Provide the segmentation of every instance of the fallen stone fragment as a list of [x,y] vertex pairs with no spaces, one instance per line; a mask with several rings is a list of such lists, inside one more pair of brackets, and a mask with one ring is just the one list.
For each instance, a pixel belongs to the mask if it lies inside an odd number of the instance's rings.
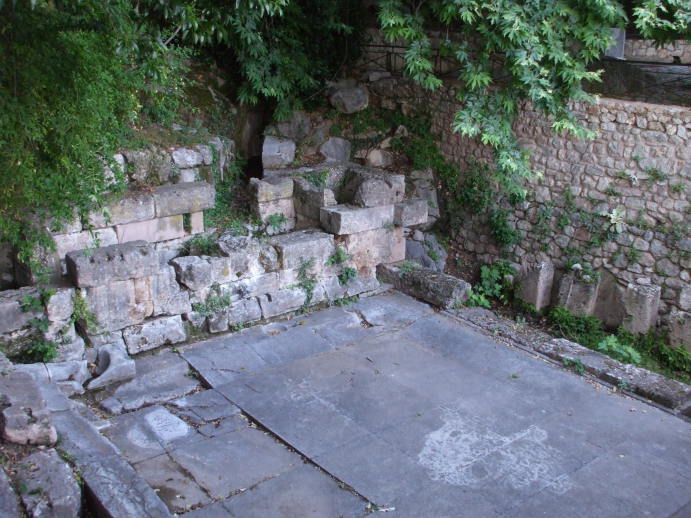
[[331,137],[319,147],[319,151],[325,158],[327,162],[345,162],[350,159],[351,149],[351,143],[347,140],[336,137]]
[[71,467],[64,461],[60,457],[54,449],[46,451],[39,451],[23,459],[17,472],[17,477],[23,489],[20,495],[29,515],[34,518],[73,518],[81,515],[81,490],[73,475]]
[[123,329],[123,338],[130,354],[135,354],[162,346],[183,342],[187,338],[185,329],[180,315],[164,317],[156,318],[145,322],[141,324]]
[[12,371],[0,376],[0,407],[3,411],[0,415],[0,425],[3,439],[18,444],[53,445],[57,440],[57,433],[52,423],[51,415],[42,396],[35,380],[26,372]]
[[416,269],[405,268],[405,263],[395,263],[393,264],[382,264],[377,267],[377,276],[380,281],[389,283],[405,293],[440,307],[447,309],[463,304],[469,297],[470,284],[450,275],[422,268]]
[[98,351],[96,372],[97,377],[88,383],[87,388],[91,390],[103,387],[113,383],[124,381],[131,379],[136,375],[136,371],[135,362],[129,356],[125,348],[124,344],[110,344],[100,347]]
[[369,99],[369,93],[367,89],[363,87],[354,86],[350,87],[344,87],[336,89],[331,95],[329,99],[333,107],[342,113],[351,114],[363,110],[368,107]]

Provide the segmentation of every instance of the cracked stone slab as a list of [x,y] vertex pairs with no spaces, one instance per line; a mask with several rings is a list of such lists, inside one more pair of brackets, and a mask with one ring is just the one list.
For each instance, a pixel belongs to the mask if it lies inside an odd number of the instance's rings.
[[191,371],[188,363],[176,353],[166,349],[158,354],[142,357],[135,360],[137,373],[134,379],[119,386],[112,395],[100,402],[101,407],[110,413],[117,414],[124,411],[133,410],[149,404],[167,401],[187,394],[199,388],[200,384]]
[[20,515],[17,497],[13,490],[9,479],[3,469],[0,469],[0,516],[8,518],[19,518]]
[[197,484],[191,477],[174,462],[170,458],[166,453],[135,464],[135,469],[157,493],[160,498],[165,502],[171,512],[176,513],[183,513],[195,506],[210,504],[211,500],[207,494]]
[[392,292],[392,293],[380,296],[366,298],[348,307],[346,311],[354,311],[360,314],[367,324],[380,328],[382,330],[389,330],[410,324],[416,320],[434,312],[429,305],[419,303],[414,299],[399,292]]
[[228,417],[239,413],[240,409],[229,401],[221,394],[213,389],[209,389],[174,400],[170,402],[171,406],[184,413],[187,418],[191,418],[196,423],[200,423]]
[[359,518],[365,514],[365,502],[354,494],[339,487],[336,481],[322,473],[312,466],[303,465],[279,476],[263,482],[257,486],[225,501],[224,505],[230,512],[233,517],[252,518],[279,517],[307,517],[320,518],[324,517]]
[[294,466],[302,462],[300,458],[260,430],[253,428],[245,428],[231,433],[180,447],[170,452],[171,458],[186,471],[191,474],[198,485],[205,489],[213,499],[225,499],[236,491],[246,489],[268,478],[276,476],[289,470]]

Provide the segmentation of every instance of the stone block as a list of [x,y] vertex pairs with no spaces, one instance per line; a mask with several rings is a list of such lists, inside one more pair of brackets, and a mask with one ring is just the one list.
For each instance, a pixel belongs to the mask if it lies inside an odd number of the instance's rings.
[[294,198],[294,204],[296,213],[312,220],[319,221],[321,207],[335,206],[337,202],[333,190],[326,188],[320,188],[316,187],[303,178],[295,179]]
[[187,168],[196,167],[203,164],[203,155],[197,150],[186,148],[178,148],[173,151],[171,155],[175,165],[182,169]]
[[228,320],[228,324],[232,326],[254,322],[260,320],[262,316],[261,308],[257,299],[253,297],[248,299],[241,300],[232,304],[228,309],[226,313]]
[[325,207],[320,210],[320,221],[323,228],[329,232],[337,235],[352,234],[366,231],[393,225],[394,205],[389,205],[374,207],[364,208],[345,205],[338,205],[333,207]]
[[258,203],[288,198],[293,196],[293,178],[278,178],[271,182],[261,180],[257,178],[252,178],[249,185],[254,198]]
[[218,241],[219,248],[229,264],[228,269],[233,275],[229,276],[227,282],[238,280],[258,275],[266,271],[276,270],[278,266],[277,261],[277,255],[276,251],[270,244],[261,242],[255,238],[247,236],[235,236],[229,233],[221,235]]
[[93,250],[81,250],[68,253],[66,259],[69,276],[75,285],[82,288],[98,286],[112,282],[154,275],[158,273],[158,258],[153,248],[143,241],[134,241],[123,244],[113,245]]
[[394,229],[386,228],[379,228],[357,233],[345,235],[342,239],[342,244],[344,249],[349,256],[353,263],[359,267],[366,266],[375,266],[378,264],[391,262],[392,253],[394,249],[395,240]]
[[221,291],[225,294],[229,295],[233,301],[237,301],[241,299],[262,295],[276,291],[280,288],[279,277],[278,272],[271,272],[230,283],[221,286]]
[[339,197],[340,201],[364,207],[370,207],[393,204],[402,202],[405,192],[405,176],[396,174],[389,174],[384,172],[363,168],[352,167],[347,171]]
[[29,373],[25,372],[14,371],[0,377],[0,390],[2,407],[0,421],[0,430],[4,440],[18,444],[53,445],[57,440],[57,433],[52,421],[50,412],[35,380]]
[[351,143],[347,140],[336,137],[331,137],[319,147],[319,151],[324,157],[327,162],[346,162],[350,160],[351,148]]
[[130,223],[121,225],[116,225],[115,229],[119,243],[126,243],[132,241],[146,241],[152,243],[162,241],[166,241],[183,237],[188,233],[184,230],[183,215],[176,215],[139,222]]
[[676,310],[670,311],[669,320],[669,335],[670,345],[673,347],[685,347],[688,352],[691,353],[691,313]]
[[270,216],[274,216],[283,215],[285,219],[285,223],[292,221],[293,227],[295,220],[295,206],[292,198],[282,199],[257,203],[253,208],[256,215],[264,224],[270,221]]
[[189,234],[196,234],[204,232],[205,228],[204,223],[204,213],[202,211],[190,213],[190,223]]
[[436,238],[433,234],[427,234],[419,233],[420,240],[414,238],[419,234],[415,233],[413,239],[406,239],[406,251],[405,258],[421,265],[422,267],[437,271],[443,272],[445,268],[447,253],[445,249],[439,244]]
[[630,283],[625,290],[623,298],[623,303],[625,314],[623,321],[623,327],[629,331],[636,333],[645,333],[655,326],[657,321],[661,290],[660,286],[648,285],[642,285]]
[[191,182],[171,185],[164,185],[155,189],[154,194],[156,213],[157,217],[171,216],[189,213],[199,212],[214,206],[215,202],[215,190],[210,184],[203,182]]
[[151,300],[137,300],[135,287],[133,279],[126,281],[115,281],[104,285],[85,288],[85,299],[89,310],[93,313],[97,321],[99,329],[105,331],[116,331],[128,326],[139,323],[151,314]]
[[263,295],[258,298],[262,313],[263,318],[266,319],[300,309],[306,302],[306,295],[304,291],[298,288],[292,289],[283,289],[270,294]]
[[391,254],[387,262],[397,262],[405,260],[406,256],[406,240],[402,227],[393,228],[392,246],[391,250]]
[[336,89],[330,96],[329,99],[332,106],[342,113],[351,114],[366,109],[369,103],[369,93],[366,88],[357,86],[348,86]]
[[58,287],[48,301],[45,310],[47,318],[52,322],[58,322],[63,323],[71,317],[74,310],[74,300],[75,292],[74,288],[64,287]]
[[624,293],[624,287],[620,286],[616,276],[603,268],[600,272],[600,285],[594,312],[594,316],[602,321],[606,327],[612,329],[616,328],[623,323],[625,315],[625,309],[623,301]]
[[89,216],[89,222],[95,228],[101,228],[114,225],[148,220],[155,218],[155,212],[154,199],[152,194],[147,192],[137,191],[135,192],[128,192],[125,196],[110,204],[102,210],[93,212]]
[[66,274],[65,257],[67,253],[75,250],[92,249],[96,247],[103,247],[118,244],[117,236],[114,229],[110,228],[94,230],[93,232],[85,231],[72,234],[59,235],[53,236],[56,247],[55,253],[61,263],[61,270],[62,274]]
[[526,303],[532,305],[537,311],[541,311],[550,305],[552,288],[554,276],[554,266],[550,260],[544,260],[534,264],[528,265],[518,281],[519,285],[517,296]]
[[174,268],[176,273],[177,281],[191,290],[195,291],[206,288],[212,284],[212,267],[207,257],[203,256],[183,256],[171,260],[170,263]]
[[365,165],[372,167],[380,167],[385,168],[390,166],[393,162],[393,154],[389,151],[382,149],[376,148],[368,151],[365,157]]
[[565,275],[561,278],[557,295],[557,300],[556,305],[564,307],[577,316],[582,316],[593,315],[599,290],[599,280],[593,280],[586,282],[578,279],[574,273],[570,273]]
[[97,377],[93,379],[87,384],[87,388],[91,390],[101,388],[111,384],[128,380],[134,378],[136,374],[136,369],[135,362],[129,356],[125,345],[121,339],[121,343],[115,343],[102,346],[97,350],[96,370]]
[[423,300],[441,308],[450,309],[465,302],[468,298],[471,287],[469,283],[450,275],[422,268],[416,269],[402,269],[399,262],[392,264],[385,264],[377,266],[377,276],[379,281],[389,283],[404,293]]
[[171,266],[164,266],[159,271],[158,275],[154,276],[152,280],[153,300],[153,316],[185,314],[191,311],[191,306],[188,292],[181,289],[176,280],[175,268]]
[[38,298],[39,294],[37,289],[30,287],[25,287],[15,290],[8,290],[0,292],[0,334],[10,333],[21,329],[27,327],[32,319],[43,316],[43,311],[39,310],[35,311],[24,311],[25,301],[28,298]]
[[264,168],[282,168],[291,164],[295,157],[296,145],[294,141],[288,139],[269,136],[265,136],[262,148],[262,164]]
[[181,318],[178,314],[177,316],[161,317],[150,320],[138,325],[128,327],[123,330],[123,338],[130,354],[135,354],[162,346],[183,342],[188,338]]
[[229,326],[227,313],[224,310],[213,315],[208,316],[206,320],[207,324],[208,331],[211,333],[216,333],[223,332],[227,331]]
[[16,495],[12,487],[11,481],[4,470],[0,470],[0,516],[7,518],[21,518],[24,514],[20,512]]
[[428,205],[426,200],[416,199],[412,200],[408,200],[395,204],[394,213],[394,224],[398,226],[407,227],[424,224],[427,222],[428,214]]
[[274,246],[277,250],[282,269],[297,269],[305,262],[312,261],[313,271],[318,272],[325,264],[334,251],[334,241],[333,236],[317,230],[305,230],[290,233],[274,237],[270,239],[270,244]]
[[180,169],[177,174],[174,178],[174,183],[178,184],[181,183],[187,183],[199,181],[201,177],[200,170],[199,168],[189,168],[185,169]]
[[46,451],[38,451],[23,459],[18,468],[17,477],[22,481],[23,489],[20,493],[21,498],[29,516],[46,518],[75,517],[81,516],[82,498],[81,488],[75,479],[72,469],[66,462],[62,460],[55,450],[51,449]]

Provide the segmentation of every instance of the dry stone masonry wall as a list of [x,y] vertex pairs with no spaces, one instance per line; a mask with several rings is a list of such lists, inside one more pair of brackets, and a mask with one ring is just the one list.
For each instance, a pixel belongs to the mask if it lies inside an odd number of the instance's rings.
[[632,60],[651,61],[669,63],[677,62],[684,64],[691,63],[691,43],[684,40],[678,40],[664,44],[660,46],[656,45],[654,40],[638,39],[627,39],[625,42],[624,53],[626,59]]
[[[660,323],[669,327],[673,345],[690,345],[691,309],[691,238],[689,234],[691,159],[689,136],[691,129],[691,110],[684,107],[649,104],[602,98],[594,105],[573,105],[574,110],[586,126],[598,132],[596,139],[585,141],[552,133],[547,119],[529,107],[524,108],[514,125],[522,145],[531,152],[533,165],[542,175],[531,184],[532,197],[514,211],[511,222],[519,233],[518,243],[507,250],[524,275],[539,279],[541,292],[528,300],[540,309],[549,303],[559,303],[580,314],[595,314],[611,325],[623,324],[635,331],[646,331],[650,325]],[[463,167],[469,166],[472,160],[487,160],[491,156],[488,150],[451,131],[452,118],[458,107],[452,86],[430,94],[403,79],[385,78],[371,84],[370,89],[383,107],[410,113],[421,107],[432,114],[432,126],[442,153]],[[453,235],[455,243],[482,262],[494,262],[503,252],[494,244],[484,219],[468,214]],[[579,271],[572,272],[561,282],[563,269],[574,260],[586,270],[585,283]],[[618,221],[622,231],[601,242],[597,241],[602,229],[614,229]],[[599,273],[599,280],[595,282],[587,276],[590,269]],[[577,288],[591,282],[591,287]],[[550,273],[556,265],[556,275]],[[535,287],[526,290],[535,293]]]

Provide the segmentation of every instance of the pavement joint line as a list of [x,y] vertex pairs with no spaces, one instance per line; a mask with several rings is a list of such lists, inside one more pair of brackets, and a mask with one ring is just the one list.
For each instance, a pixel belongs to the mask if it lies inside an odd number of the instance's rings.
[[[365,497],[346,482],[340,479],[331,473],[306,455],[301,451],[282,438],[238,405],[241,411],[249,423],[259,430],[270,436],[275,441],[283,446],[290,451],[300,456],[303,462],[315,468],[335,481],[341,489],[348,491],[354,494],[364,502],[366,508],[368,503],[376,507],[377,503],[371,501]],[[230,402],[230,399],[226,397]]]
[[[439,312],[463,324],[480,331],[486,336],[488,336],[499,343],[521,350],[538,359],[542,360],[559,368],[564,371],[571,372],[569,369],[565,368],[563,362],[557,360],[537,351],[530,346],[512,337],[507,336],[503,334],[494,334],[487,328],[470,320],[455,314],[450,311],[446,310]],[[691,418],[684,415],[680,410],[676,410],[660,404],[634,392],[620,389],[610,382],[592,374],[587,371],[583,374],[574,374],[580,377],[595,383],[606,387],[613,393],[622,397],[626,397],[640,401],[676,417],[684,421],[691,422]]]

